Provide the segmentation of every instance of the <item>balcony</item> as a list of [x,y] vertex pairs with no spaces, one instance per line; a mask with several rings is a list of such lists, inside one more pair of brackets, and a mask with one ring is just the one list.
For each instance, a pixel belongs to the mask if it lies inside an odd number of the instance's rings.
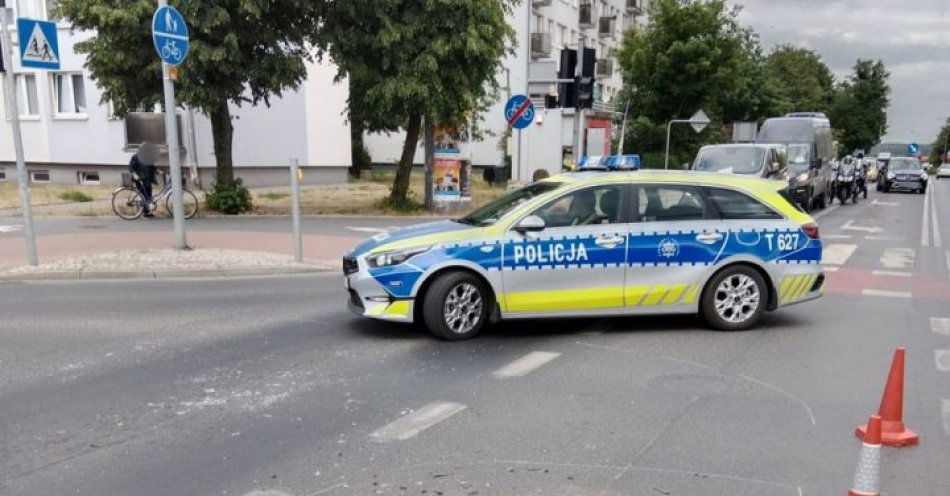
[[633,16],[640,16],[644,14],[644,0],[626,0],[626,12]]
[[531,56],[533,59],[548,58],[551,56],[552,46],[551,37],[550,33],[531,33]]
[[614,72],[614,60],[609,58],[602,59],[598,59],[596,62],[596,74],[598,78],[609,78],[613,76]]
[[594,13],[592,0],[580,0],[579,9],[579,27],[582,29],[589,29],[594,27]]
[[598,31],[598,35],[602,38],[609,38],[613,39],[616,35],[616,25],[617,17],[600,17],[599,20]]

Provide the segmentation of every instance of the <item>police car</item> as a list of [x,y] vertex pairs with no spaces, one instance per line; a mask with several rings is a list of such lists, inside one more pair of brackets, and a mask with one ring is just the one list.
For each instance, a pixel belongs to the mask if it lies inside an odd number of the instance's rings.
[[488,323],[502,319],[699,313],[711,327],[723,330],[743,330],[752,327],[765,311],[821,297],[825,278],[820,265],[822,249],[817,223],[788,200],[786,182],[715,173],[623,170],[614,166],[559,175],[519,188],[461,218],[422,224],[376,235],[355,247],[342,260],[350,309],[360,315],[389,321],[422,323],[435,336],[453,341],[478,335]]

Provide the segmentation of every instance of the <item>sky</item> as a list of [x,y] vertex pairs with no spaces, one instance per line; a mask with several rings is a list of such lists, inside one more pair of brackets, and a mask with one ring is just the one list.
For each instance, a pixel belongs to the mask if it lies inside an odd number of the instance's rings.
[[730,0],[730,4],[741,4],[743,8],[740,18],[745,25],[753,27],[760,35],[763,46],[768,50],[775,45],[788,43],[808,48],[817,52],[840,80],[848,74],[858,58],[882,60],[891,74],[891,104],[888,114],[888,132],[883,141],[931,143],[936,136],[941,125],[950,115],[950,0]]

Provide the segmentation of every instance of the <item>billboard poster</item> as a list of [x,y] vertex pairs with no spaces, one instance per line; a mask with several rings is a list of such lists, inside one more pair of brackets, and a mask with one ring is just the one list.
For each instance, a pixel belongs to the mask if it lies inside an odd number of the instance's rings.
[[434,199],[438,201],[460,201],[462,194],[462,161],[460,149],[450,148],[440,148],[435,151],[433,166],[433,185]]

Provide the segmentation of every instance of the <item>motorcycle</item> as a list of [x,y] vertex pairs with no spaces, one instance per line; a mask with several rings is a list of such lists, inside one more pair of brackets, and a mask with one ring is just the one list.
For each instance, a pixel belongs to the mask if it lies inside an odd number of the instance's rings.
[[857,172],[855,164],[842,162],[838,166],[834,183],[835,196],[837,197],[841,204],[845,204],[849,199],[857,203],[859,191],[857,181]]

